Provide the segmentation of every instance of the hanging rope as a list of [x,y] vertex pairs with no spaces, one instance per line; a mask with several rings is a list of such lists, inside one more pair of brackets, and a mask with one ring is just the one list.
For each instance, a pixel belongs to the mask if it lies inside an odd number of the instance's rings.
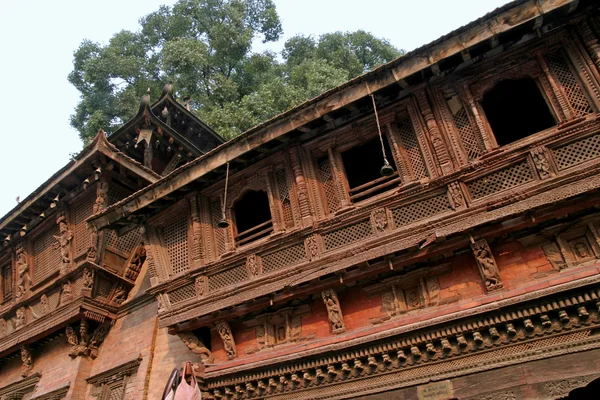
[[377,111],[375,99],[373,94],[370,94],[370,95],[372,99],[374,110],[376,120],[378,131],[380,141],[383,155],[384,162],[385,164],[389,164],[389,163],[386,157],[385,151],[384,142],[380,126],[380,124]]
[[227,197],[228,186],[229,166],[229,161],[226,165],[226,175],[224,193],[224,197],[222,205],[222,217],[225,221],[225,213]]

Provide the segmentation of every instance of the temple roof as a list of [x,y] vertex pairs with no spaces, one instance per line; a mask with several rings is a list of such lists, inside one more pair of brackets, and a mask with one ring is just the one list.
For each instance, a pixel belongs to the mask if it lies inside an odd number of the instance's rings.
[[103,167],[104,163],[115,162],[136,176],[148,183],[154,182],[160,179],[160,175],[149,169],[120,151],[108,141],[104,132],[100,130],[91,143],[59,170],[0,219],[0,240],[9,235],[14,235],[26,224],[29,231],[42,220],[40,214],[48,210],[53,200],[57,195],[69,193],[75,188],[83,184],[84,180],[94,175],[95,170]]
[[484,16],[394,60],[328,91],[258,125],[207,153],[173,171],[170,175],[124,199],[89,219],[97,228],[117,228],[135,224],[137,218],[143,220],[142,209],[152,203],[161,203],[152,209],[166,207],[177,197],[172,194],[188,185],[202,186],[203,182],[208,184],[224,177],[225,164],[230,163],[233,171],[237,168],[245,168],[248,164],[248,159],[263,158],[269,153],[275,152],[299,138],[306,138],[310,131],[323,132],[320,126],[347,120],[335,114],[357,114],[345,109],[366,109],[373,106],[369,97],[372,93],[383,102],[391,88],[397,92],[399,85],[403,90],[391,100],[397,100],[402,95],[409,95],[407,88],[424,85],[453,72],[457,67],[472,64],[474,59],[484,59],[487,52],[505,43],[514,43],[514,32],[518,30],[523,34],[534,34],[544,19],[551,20],[574,11],[581,2],[577,0],[559,0],[540,3],[532,0],[516,0],[492,11]]

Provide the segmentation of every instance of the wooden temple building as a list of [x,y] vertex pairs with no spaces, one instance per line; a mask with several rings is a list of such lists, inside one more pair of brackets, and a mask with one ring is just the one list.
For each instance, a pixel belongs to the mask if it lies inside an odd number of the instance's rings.
[[348,399],[492,400],[587,398],[600,387],[600,5],[594,0],[516,0],[439,39],[275,117],[226,143],[174,97],[170,84],[156,103],[144,95],[138,115],[108,138],[101,132],[85,150],[0,220],[0,399],[160,399],[170,371],[186,360],[194,362],[204,399]]

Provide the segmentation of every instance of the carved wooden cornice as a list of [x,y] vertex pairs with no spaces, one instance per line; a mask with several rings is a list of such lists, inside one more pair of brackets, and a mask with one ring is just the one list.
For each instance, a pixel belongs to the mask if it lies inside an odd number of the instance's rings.
[[136,373],[141,362],[143,358],[140,354],[136,359],[127,362],[118,366],[105,371],[88,378],[86,380],[88,383],[97,386],[106,383],[121,380],[125,376],[132,375]]
[[[475,316],[473,310],[468,310],[449,323],[437,318],[427,329],[409,330],[400,336],[389,337],[378,343],[372,340],[357,348],[352,340],[338,343],[332,348],[323,348],[288,356],[281,356],[260,364],[250,363],[240,367],[207,369],[204,378],[209,398],[225,398],[227,393],[237,393],[238,398],[329,398],[342,393],[346,396],[364,394],[424,383],[438,377],[451,377],[587,349],[600,348],[600,339],[590,333],[600,325],[600,286],[596,284],[590,287],[556,295],[546,290],[529,294],[525,297],[544,296],[534,301],[513,306],[500,302]],[[334,357],[329,356],[332,350],[336,351]],[[568,285],[561,290],[568,290]]]

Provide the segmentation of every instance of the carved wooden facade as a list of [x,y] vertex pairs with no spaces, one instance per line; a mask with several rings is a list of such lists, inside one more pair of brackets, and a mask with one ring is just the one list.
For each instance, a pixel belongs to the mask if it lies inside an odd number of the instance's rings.
[[[343,398],[418,385],[436,377],[455,377],[496,368],[510,359],[522,362],[564,355],[562,344],[595,348],[587,338],[597,322],[597,278],[577,279],[568,269],[590,276],[600,259],[599,217],[594,210],[600,164],[600,88],[596,20],[583,12],[568,13],[574,4],[559,6],[567,25],[542,14],[506,35],[467,45],[468,28],[427,53],[441,58],[416,72],[410,63],[401,60],[363,80],[336,93],[325,95],[225,145],[219,152],[201,157],[125,205],[132,216],[143,220],[154,265],[151,291],[160,299],[159,324],[210,352],[212,362],[199,367],[207,398]],[[491,116],[490,101],[506,84],[539,99],[546,116],[530,111],[530,119],[547,123],[513,138]],[[240,235],[240,201],[249,191],[266,194],[245,213],[269,210],[249,237]],[[542,261],[545,270],[510,272],[503,249],[515,244]],[[93,218],[99,228],[124,226],[117,206]],[[395,171],[390,176],[362,173],[374,162],[383,165],[381,148]],[[503,17],[523,15],[528,6],[522,3]],[[381,130],[380,141],[370,94],[374,94]],[[532,354],[521,351],[520,341],[530,343]],[[598,7],[583,5],[592,15]],[[306,311],[294,318],[298,306]]]
[[[124,126],[114,140],[137,160],[166,176],[129,196],[121,192],[111,201],[112,182],[88,183],[87,191],[55,206],[60,212],[37,227],[26,227],[25,240],[8,240],[9,252],[0,253],[0,268],[12,280],[1,293],[10,305],[2,315],[0,331],[18,337],[36,326],[29,314],[32,310],[89,310],[84,318],[63,317],[61,328],[72,360],[107,362],[99,342],[110,339],[110,319],[118,329],[145,324],[153,342],[145,354],[86,377],[87,393],[100,399],[121,395],[143,380],[142,398],[160,395],[155,379],[165,378],[183,354],[195,362],[204,397],[211,399],[279,399],[416,397],[431,387],[449,399],[556,398],[600,378],[598,330],[600,326],[600,213],[596,210],[600,194],[600,17],[595,2],[562,0],[550,2],[517,1],[439,40],[299,106],[174,170],[192,156],[184,154],[190,145],[181,141],[178,158],[169,159],[169,137],[177,139],[178,118],[192,118],[172,102],[163,114],[145,98],[138,116]],[[10,341],[12,353],[19,349],[25,388],[36,373],[36,344],[31,340]],[[512,118],[507,88],[532,101],[526,120]],[[156,299],[158,327],[131,298],[130,291],[143,299]],[[378,175],[385,156],[394,172]],[[40,259],[54,262],[49,271],[35,268]],[[52,282],[47,291],[36,291],[37,279]],[[546,374],[556,365],[565,365],[562,371]],[[168,89],[161,101],[173,102]],[[373,110],[375,102],[382,136]],[[526,381],[521,368],[530,370]]]

